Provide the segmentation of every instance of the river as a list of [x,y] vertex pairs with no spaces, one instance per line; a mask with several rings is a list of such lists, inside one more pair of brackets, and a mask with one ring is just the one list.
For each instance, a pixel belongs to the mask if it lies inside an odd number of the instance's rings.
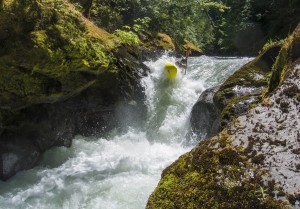
[[32,169],[19,173],[6,182],[0,182],[0,208],[6,209],[15,208],[25,209],[29,208],[42,209],[80,209],[84,208],[103,209],[140,209],[145,208],[148,197],[155,188],[160,178],[161,172],[181,155],[194,147],[197,142],[196,138],[188,140],[184,137],[189,130],[189,119],[191,110],[201,93],[206,89],[220,84],[241,66],[251,60],[250,58],[226,58],[202,56],[189,58],[186,76],[182,68],[174,82],[164,79],[163,70],[164,62],[176,62],[176,58],[165,55],[155,61],[151,61],[144,63],[151,69],[149,74],[141,80],[145,90],[148,113],[147,120],[143,128],[130,127],[126,133],[120,133],[113,131],[104,138],[99,138],[76,136],[70,149],[62,147],[52,149],[46,152],[38,166]]

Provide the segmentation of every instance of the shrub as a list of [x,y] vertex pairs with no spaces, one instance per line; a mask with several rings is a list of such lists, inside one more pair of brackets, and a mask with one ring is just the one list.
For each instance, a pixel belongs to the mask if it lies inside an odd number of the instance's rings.
[[127,26],[122,27],[126,30],[115,30],[114,35],[115,35],[120,38],[121,43],[131,46],[138,46],[141,42],[138,36],[135,32],[131,31],[131,27]]

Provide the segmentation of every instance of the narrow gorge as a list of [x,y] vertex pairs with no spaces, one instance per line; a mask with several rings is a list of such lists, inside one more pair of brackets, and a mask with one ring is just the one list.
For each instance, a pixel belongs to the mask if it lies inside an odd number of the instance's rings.
[[[281,0],[261,2],[255,1],[227,1],[199,0],[189,3],[179,0],[163,1],[125,0],[111,1],[89,0],[1,0],[0,6],[0,209],[29,208],[174,209],[207,209],[211,208],[238,209],[263,209],[300,208],[300,24],[299,0],[292,0],[278,13],[278,7],[287,4]],[[173,79],[164,74],[166,63],[175,67],[177,73]]]

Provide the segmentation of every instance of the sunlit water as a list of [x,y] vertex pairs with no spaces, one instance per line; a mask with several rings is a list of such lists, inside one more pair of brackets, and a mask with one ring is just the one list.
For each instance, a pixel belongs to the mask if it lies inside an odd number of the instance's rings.
[[174,58],[164,54],[159,60],[145,63],[151,70],[148,75],[141,82],[145,88],[146,102],[149,112],[145,127],[141,129],[131,127],[127,133],[123,134],[112,133],[106,138],[88,138],[77,136],[73,141],[72,148],[56,148],[46,152],[39,166],[27,171],[21,172],[6,182],[0,182],[0,208],[45,208],[50,209],[55,208],[59,209],[63,208],[74,209],[80,208],[119,209],[144,209],[149,196],[159,181],[161,172],[182,154],[189,151],[195,144],[184,139],[189,127],[189,116],[192,108],[203,90],[221,83],[238,68],[250,60],[249,58],[214,58],[205,56],[189,59],[187,72],[184,76],[184,70],[180,69],[178,77],[173,81],[165,80],[163,73],[164,63],[178,61]]

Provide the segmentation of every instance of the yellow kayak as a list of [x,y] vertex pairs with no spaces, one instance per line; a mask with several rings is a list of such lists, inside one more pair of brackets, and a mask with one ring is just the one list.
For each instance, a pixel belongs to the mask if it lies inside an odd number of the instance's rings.
[[164,71],[167,78],[171,79],[175,79],[177,74],[177,68],[174,64],[170,63],[166,63],[164,67]]

